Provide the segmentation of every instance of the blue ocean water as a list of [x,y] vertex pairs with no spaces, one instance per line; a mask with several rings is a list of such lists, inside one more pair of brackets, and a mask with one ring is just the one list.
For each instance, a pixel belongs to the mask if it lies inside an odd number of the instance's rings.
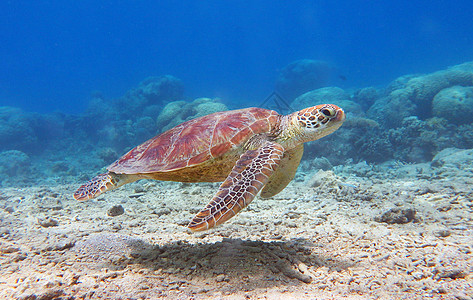
[[[1,0],[0,5],[0,299],[218,299],[223,298],[344,299],[473,299],[473,6],[470,1],[329,1],[231,0],[219,1]],[[205,234],[191,234],[189,230],[210,229]],[[253,105],[258,108],[220,113]],[[224,184],[194,182],[224,180]]]
[[17,106],[29,111],[44,112],[60,111],[77,115],[85,110],[92,94],[100,92],[107,98],[118,98],[148,76],[173,75],[183,80],[186,98],[209,97],[221,97],[224,102],[246,106],[259,104],[274,88],[274,83],[279,71],[290,62],[306,58],[325,61],[333,65],[332,84],[345,88],[383,85],[403,74],[430,72],[473,59],[473,7],[470,1],[302,1],[0,1],[0,106]]

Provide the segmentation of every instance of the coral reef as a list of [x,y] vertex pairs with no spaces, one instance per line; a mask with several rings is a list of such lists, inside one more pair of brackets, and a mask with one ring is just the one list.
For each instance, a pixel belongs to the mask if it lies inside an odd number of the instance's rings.
[[405,117],[416,116],[423,120],[432,117],[432,102],[435,96],[444,89],[455,86],[473,86],[473,72],[472,63],[466,63],[444,70],[425,75],[415,76],[404,76],[396,80],[390,86],[387,90],[387,95],[377,100],[368,111],[368,116],[375,119],[387,127],[396,127],[401,126],[402,121]]
[[342,89],[337,87],[326,87],[314,90],[313,90],[303,94],[295,99],[291,104],[291,107],[296,110],[300,110],[301,109],[319,104],[328,103],[334,104],[344,108],[345,112],[350,113],[361,114],[361,106],[358,104],[350,100],[350,95]]
[[454,127],[446,123],[444,119],[432,118],[425,121],[420,120],[416,117],[404,118],[402,125],[404,126],[394,129],[387,130],[387,136],[396,149],[394,156],[397,159],[409,162],[419,162],[430,161],[437,152],[455,143],[451,136],[451,132],[455,131]]
[[144,108],[153,105],[161,107],[170,102],[182,99],[184,94],[184,86],[181,80],[171,75],[166,75],[159,77],[150,77],[141,82],[138,87],[130,90],[126,94],[119,102],[120,109],[125,112],[125,115],[132,116],[139,115]]
[[86,140],[100,147],[110,147],[120,153],[132,146],[142,142],[156,134],[158,129],[155,119],[166,103],[183,97],[184,88],[181,80],[169,75],[158,77],[150,77],[141,82],[138,87],[130,90],[121,98],[115,101],[104,99],[98,95],[92,99],[85,114],[76,120],[76,130],[72,133],[76,138],[85,137]]
[[466,169],[473,170],[473,149],[446,148],[435,155],[435,156],[432,160],[432,166],[437,167],[448,167],[458,169]]
[[[8,155],[17,166],[18,172],[14,172],[11,166],[6,163],[2,163],[0,172],[2,176],[22,178],[22,183],[33,182],[42,178],[46,181],[57,176],[64,178],[75,175],[78,171],[88,173],[110,163],[130,147],[144,141],[157,133],[157,128],[155,120],[165,103],[183,97],[183,84],[178,78],[167,75],[160,77],[151,77],[145,80],[136,88],[131,90],[124,96],[116,100],[105,99],[99,92],[95,92],[85,113],[77,116],[57,113],[51,114],[41,114],[25,112],[20,109],[11,107],[0,107],[0,150],[3,156]],[[18,159],[11,155],[21,153],[32,158],[25,168]],[[13,180],[2,180],[2,185],[7,185]],[[22,172],[26,167],[30,168],[28,172]],[[14,150],[19,152],[10,152],[6,150]]]
[[[391,160],[409,163],[429,162],[441,151],[450,147],[462,149],[473,148],[473,62],[466,63],[433,73],[401,76],[385,87],[369,87],[350,91],[335,87],[323,87],[330,68],[325,62],[302,60],[288,65],[281,73],[277,84],[279,88],[297,97],[291,103],[292,109],[300,109],[320,103],[334,103],[344,108],[347,113],[345,124],[336,134],[306,145],[302,167],[308,169],[331,169],[348,162],[382,163]],[[99,93],[95,93],[85,113],[77,115],[29,113],[14,107],[0,107],[0,151],[2,159],[0,170],[3,186],[16,181],[24,183],[60,178],[73,181],[74,176],[90,176],[98,169],[109,164],[132,147],[182,122],[229,108],[217,99],[199,98],[192,101],[184,101],[182,82],[171,75],[158,77],[149,77],[118,99],[106,99]]]
[[373,105],[369,109],[367,112],[368,117],[374,119],[384,127],[390,128],[397,127],[401,126],[402,121],[405,117],[413,116],[415,111],[415,106],[410,100],[403,98],[399,98],[395,97],[385,96],[375,101]]
[[7,176],[11,176],[24,175],[29,171],[30,162],[31,164],[30,157],[26,153],[16,150],[9,150],[7,151],[0,152],[0,173]]
[[352,100],[360,105],[363,111],[365,111],[369,109],[377,99],[381,96],[382,92],[377,89],[373,87],[366,87],[368,88],[363,88],[355,91],[353,94]]
[[156,122],[158,127],[161,131],[165,131],[183,122],[199,117],[220,111],[224,111],[228,109],[225,104],[221,103],[218,99],[202,98],[198,98],[191,102],[179,101],[172,102],[166,105],[157,118]]
[[357,128],[361,129],[366,128],[364,129],[374,128],[378,128],[381,126],[376,121],[368,118],[354,116],[354,117],[349,118],[343,123],[344,128]]
[[291,101],[300,95],[311,90],[326,86],[328,85],[333,69],[327,62],[317,60],[303,59],[302,60],[298,60],[291,63],[282,69],[276,81],[276,90],[287,99]]
[[394,157],[395,149],[393,145],[385,135],[382,129],[378,128],[372,128],[371,130],[367,130],[364,132],[358,130],[359,134],[352,135],[352,140],[353,150],[348,154],[357,160],[365,160],[371,163],[379,163],[384,161],[388,158]]
[[[473,123],[473,99],[472,95],[473,77],[473,63],[465,63],[445,70],[423,75],[409,75],[400,77],[395,80],[383,91],[371,88],[356,91],[352,98],[356,102],[360,104],[367,113],[356,118],[348,118],[343,128],[351,130],[342,137],[347,139],[342,142],[353,145],[353,151],[347,152],[353,159],[379,163],[393,158],[405,162],[421,162],[430,161],[436,153],[448,147],[454,146],[460,148],[471,147],[473,143],[473,135],[470,131]],[[359,130],[363,126],[366,130]]]
[[27,186],[31,179],[40,174],[35,173],[33,165],[30,156],[23,152],[18,150],[8,150],[6,151],[0,152],[0,187],[11,186],[19,187],[20,186]]
[[68,124],[77,129],[70,133],[77,139],[83,139],[100,147],[111,147],[116,151],[121,153],[127,148],[139,143],[155,135],[158,129],[156,124],[155,119],[166,103],[183,98],[184,87],[182,82],[178,78],[168,75],[158,77],[150,77],[141,82],[138,87],[130,90],[122,97],[116,100],[112,100],[104,99],[100,94],[96,94],[94,98],[90,101],[89,106],[84,115],[78,117],[73,124]]
[[120,155],[113,149],[109,147],[104,147],[106,148],[101,148],[99,152],[97,152],[99,158],[101,158],[106,164],[110,164],[120,157]]
[[391,159],[412,163],[426,162],[431,160],[438,152],[448,147],[469,148],[473,147],[472,124],[458,126],[448,123],[444,118],[432,118],[423,121],[414,116],[404,118],[401,127],[391,128],[384,128],[373,120],[360,117],[348,118],[343,126],[334,135],[315,142],[306,144],[305,151],[305,159],[311,160],[321,156],[327,158],[331,164],[335,165],[344,163],[348,157],[356,161],[366,161],[370,163],[381,163]]
[[[162,128],[162,132],[166,126],[167,127],[171,128],[170,124],[174,122],[174,118],[176,118],[181,115],[184,111],[184,107],[189,103],[185,101],[175,101],[167,104],[160,113],[157,118],[156,122],[159,128]],[[176,124],[177,126],[177,121]]]
[[451,137],[455,142],[456,147],[463,148],[473,148],[473,123],[469,124],[463,125],[457,127],[455,131],[453,136]]
[[473,87],[454,86],[442,90],[434,96],[432,106],[433,114],[434,116],[444,118],[451,123],[459,125],[473,122]]
[[10,107],[0,107],[0,150],[20,150],[29,154],[40,153],[43,149],[42,144],[46,143],[50,141],[62,138],[64,134],[64,116],[60,114],[42,115],[35,113],[28,113],[18,108]]
[[423,76],[417,77],[409,80],[403,91],[399,90],[393,92],[392,95],[401,98],[407,98],[413,102],[416,106],[416,112],[419,117],[423,118],[431,116],[431,103],[434,96],[442,90],[455,85],[468,86],[473,85],[473,73],[454,68],[437,72]]
[[173,76],[169,75],[158,77],[150,77],[146,79],[139,84],[138,88],[132,91],[131,93],[139,94],[140,95],[147,100],[147,104],[161,104],[168,101],[173,101],[182,98],[184,93],[184,86],[181,80]]
[[0,107],[0,150],[13,150],[11,149],[24,150],[34,148],[38,140],[32,127],[31,121],[27,114],[20,109],[11,107]]

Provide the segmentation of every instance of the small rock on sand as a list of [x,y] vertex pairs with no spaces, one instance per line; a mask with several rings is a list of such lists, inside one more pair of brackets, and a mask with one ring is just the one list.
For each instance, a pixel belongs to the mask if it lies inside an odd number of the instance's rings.
[[376,221],[391,224],[403,224],[408,223],[414,220],[415,220],[416,210],[412,208],[403,209],[401,208],[393,208],[386,212],[380,217],[375,218]]
[[112,207],[107,211],[107,215],[113,217],[121,215],[124,213],[124,207],[123,209],[122,205],[116,205]]

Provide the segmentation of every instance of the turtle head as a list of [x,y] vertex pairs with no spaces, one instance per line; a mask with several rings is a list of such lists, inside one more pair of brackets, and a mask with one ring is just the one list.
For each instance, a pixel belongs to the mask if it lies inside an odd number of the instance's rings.
[[297,140],[302,143],[319,139],[332,133],[340,127],[345,119],[345,112],[339,107],[332,104],[323,104],[303,109],[288,116],[292,134],[295,138]]

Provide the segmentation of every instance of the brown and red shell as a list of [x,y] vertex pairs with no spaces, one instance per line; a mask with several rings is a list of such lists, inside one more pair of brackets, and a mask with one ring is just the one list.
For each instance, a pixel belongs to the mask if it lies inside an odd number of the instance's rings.
[[163,172],[175,170],[197,165],[225,154],[231,149],[240,145],[245,142],[253,135],[263,133],[269,133],[279,121],[279,114],[274,111],[260,108],[247,108],[247,109],[219,112],[185,122],[137,146],[108,167],[109,171],[122,174],[129,174]]

